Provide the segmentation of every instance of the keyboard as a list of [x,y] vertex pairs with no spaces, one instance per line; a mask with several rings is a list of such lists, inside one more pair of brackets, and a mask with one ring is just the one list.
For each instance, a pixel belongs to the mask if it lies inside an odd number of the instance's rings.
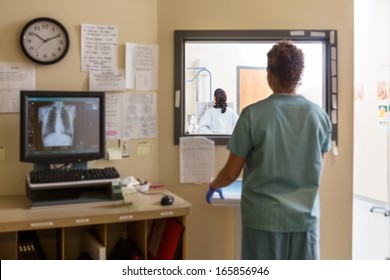
[[84,181],[88,182],[111,181],[114,179],[118,179],[121,177],[115,167],[106,167],[104,168],[78,169],[69,168],[47,169],[43,170],[31,171],[28,178],[30,184],[40,184],[74,182],[80,182]]

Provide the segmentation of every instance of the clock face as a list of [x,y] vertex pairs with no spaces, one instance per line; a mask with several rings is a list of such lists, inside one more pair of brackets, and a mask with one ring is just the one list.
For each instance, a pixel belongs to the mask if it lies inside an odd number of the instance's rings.
[[21,33],[20,38],[20,44],[23,51],[26,56],[33,61],[40,64],[52,64],[58,62],[65,57],[69,48],[69,37],[66,29],[62,24],[55,20],[50,18],[36,18],[26,24]]

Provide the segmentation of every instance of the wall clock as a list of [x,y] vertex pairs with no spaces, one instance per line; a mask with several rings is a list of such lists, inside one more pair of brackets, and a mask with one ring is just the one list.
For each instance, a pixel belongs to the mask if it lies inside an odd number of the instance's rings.
[[68,51],[70,42],[68,33],[65,27],[59,22],[51,18],[43,17],[32,19],[27,23],[22,30],[20,36],[20,45],[23,52],[28,58],[37,63],[45,65],[57,63],[65,57]]

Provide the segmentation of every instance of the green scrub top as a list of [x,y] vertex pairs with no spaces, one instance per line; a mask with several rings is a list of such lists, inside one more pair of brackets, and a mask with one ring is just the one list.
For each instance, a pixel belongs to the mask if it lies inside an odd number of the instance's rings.
[[266,99],[248,106],[242,112],[227,147],[230,152],[245,159],[241,205],[241,213],[243,226],[254,229],[275,232],[299,232],[313,230],[317,227],[319,216],[319,199],[318,190],[322,168],[322,153],[328,152],[331,146],[331,135],[332,127],[329,117],[321,107],[300,95],[274,94]]

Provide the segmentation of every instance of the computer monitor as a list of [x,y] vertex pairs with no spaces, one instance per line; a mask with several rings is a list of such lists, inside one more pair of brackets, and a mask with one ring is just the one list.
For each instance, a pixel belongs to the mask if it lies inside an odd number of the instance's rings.
[[33,91],[21,91],[20,100],[20,161],[34,163],[34,169],[50,168],[51,165],[58,164],[71,164],[80,168],[87,168],[87,162],[93,160],[100,159],[105,157],[105,96],[104,92],[91,91],[44,91],[37,90]]

